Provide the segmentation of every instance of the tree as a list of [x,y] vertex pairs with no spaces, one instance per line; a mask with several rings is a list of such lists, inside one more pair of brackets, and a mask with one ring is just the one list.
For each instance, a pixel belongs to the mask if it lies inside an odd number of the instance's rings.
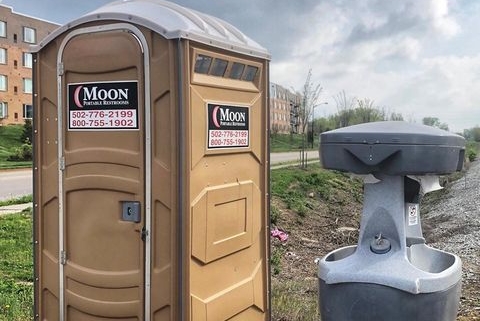
[[280,125],[276,123],[274,124],[272,124],[271,132],[271,136],[275,136],[279,133],[280,129]]
[[299,116],[301,124],[301,133],[305,134],[306,129],[311,118],[313,114],[313,111],[318,102],[318,99],[323,89],[319,84],[314,84],[312,81],[312,70],[310,69],[303,87],[302,96],[302,101],[300,105]]
[[480,128],[479,126],[475,126],[477,127],[472,128],[472,132],[473,140],[477,142],[480,142]]
[[347,99],[346,95],[344,90],[343,90],[333,97],[336,103],[338,112],[337,117],[338,115],[336,127],[339,128],[348,126],[352,124],[353,114],[352,110],[353,110],[356,100],[356,98],[351,98]]
[[438,126],[440,123],[439,119],[436,117],[425,117],[422,119],[422,123],[425,125],[433,127],[438,127]]
[[393,121],[404,121],[403,115],[400,113],[398,113],[392,112],[390,116],[390,120]]
[[449,129],[448,124],[440,122],[439,118],[435,117],[425,117],[422,119],[422,123],[425,125],[434,127],[448,131]]
[[361,100],[357,100],[357,107],[354,111],[354,118],[353,122],[356,124],[372,122],[385,120],[386,119],[385,115],[385,111],[379,108],[374,106],[374,101],[367,98]]
[[301,101],[299,105],[298,115],[298,119],[300,123],[301,132],[302,136],[302,147],[300,163],[302,168],[304,168],[307,166],[306,159],[305,147],[306,139],[305,135],[308,124],[313,114],[313,111],[316,105],[317,105],[318,99],[323,88],[318,84],[314,84],[312,80],[312,71],[313,70],[309,69],[303,88]]
[[469,129],[465,129],[463,135],[467,141],[468,140],[473,141],[480,142],[480,128],[479,126],[475,126],[475,127]]
[[328,118],[322,117],[314,120],[314,126],[318,132],[319,133],[321,133],[335,129],[335,125],[333,121],[332,123],[332,118],[330,117]]

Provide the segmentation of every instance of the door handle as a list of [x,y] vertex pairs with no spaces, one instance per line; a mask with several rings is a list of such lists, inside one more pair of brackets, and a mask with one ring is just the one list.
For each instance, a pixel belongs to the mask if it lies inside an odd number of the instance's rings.
[[137,223],[141,222],[141,209],[140,202],[132,201],[122,201],[122,220],[125,221]]

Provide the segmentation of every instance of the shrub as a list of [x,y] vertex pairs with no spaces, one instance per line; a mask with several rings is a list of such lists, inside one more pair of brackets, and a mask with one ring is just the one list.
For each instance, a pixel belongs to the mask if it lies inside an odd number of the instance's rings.
[[467,156],[470,162],[474,161],[475,160],[477,156],[477,152],[473,149],[469,149],[468,151],[467,149]]
[[30,119],[26,119],[25,122],[24,126],[23,124],[23,129],[21,138],[22,142],[28,144],[32,144],[32,132],[33,134],[32,127],[32,122]]
[[33,156],[33,152],[32,145],[26,143],[21,145],[21,147],[14,148],[14,150],[13,154],[8,157],[7,160],[10,161],[31,161]]

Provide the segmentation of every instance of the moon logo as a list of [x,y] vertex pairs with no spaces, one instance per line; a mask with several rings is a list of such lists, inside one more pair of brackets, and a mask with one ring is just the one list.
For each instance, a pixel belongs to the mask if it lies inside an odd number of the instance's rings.
[[75,89],[74,94],[74,101],[76,105],[78,108],[82,108],[84,107],[80,100],[79,94],[80,96],[80,91],[83,87],[84,86],[79,86]]
[[215,106],[217,107],[214,107],[212,114],[212,119],[214,124],[216,128],[220,128],[221,127],[219,123],[218,124],[217,114],[220,107],[219,106]]

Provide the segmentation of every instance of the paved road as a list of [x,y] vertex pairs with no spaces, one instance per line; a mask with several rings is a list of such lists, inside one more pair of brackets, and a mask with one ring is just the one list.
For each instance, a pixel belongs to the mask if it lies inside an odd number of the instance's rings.
[[[20,196],[27,195],[32,193],[32,171],[30,168],[25,170],[14,170],[0,171],[0,200],[8,199]],[[271,163],[272,165],[296,161],[300,159],[300,152],[289,152],[287,153],[271,153]],[[307,151],[307,161],[318,159],[318,151]]]
[[14,170],[0,171],[0,200],[3,200],[25,195],[32,194],[32,169],[26,169],[24,170]]

